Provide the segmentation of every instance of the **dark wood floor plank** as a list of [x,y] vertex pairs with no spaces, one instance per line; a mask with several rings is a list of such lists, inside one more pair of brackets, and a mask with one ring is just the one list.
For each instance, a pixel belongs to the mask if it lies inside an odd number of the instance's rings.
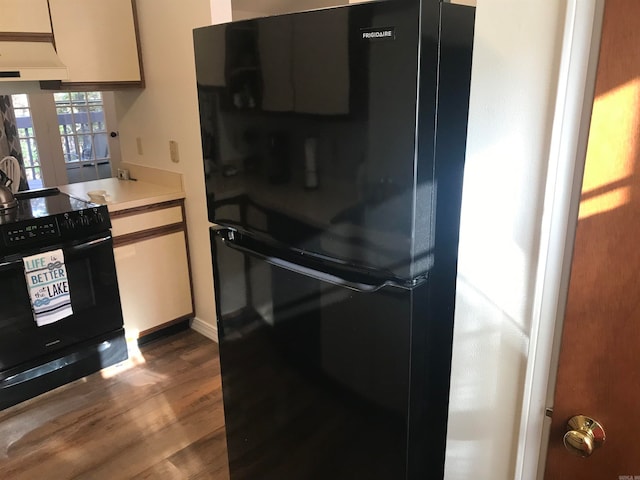
[[220,428],[175,453],[159,465],[155,465],[146,471],[133,478],[137,480],[157,478],[178,478],[182,479],[193,478],[213,478],[217,480],[229,480],[226,462],[226,441],[224,428]]
[[228,478],[217,345],[191,330],[144,346],[137,364],[128,370],[122,369],[109,378],[103,378],[100,372],[0,412],[0,478],[22,479],[47,478],[71,479],[166,478]]
[[[35,432],[35,440],[29,436],[23,437],[19,443],[12,445],[16,454],[38,457],[44,454],[53,455],[63,455],[70,450],[80,448],[91,453],[91,458],[87,460],[93,465],[109,461],[109,450],[116,448],[116,453],[127,448],[133,443],[154,434],[167,426],[184,421],[203,400],[203,396],[212,393],[216,386],[208,382],[202,385],[198,382],[198,389],[194,390],[184,374],[178,382],[160,393],[151,393],[145,397],[136,399],[136,403],[124,405],[109,394],[99,400],[87,410],[83,409],[79,410],[76,415],[66,415],[51,422],[45,428]],[[81,462],[75,462],[72,470],[67,470],[70,466],[64,465],[67,474],[73,476]],[[54,438],[53,442],[49,441],[38,450],[32,448],[39,443]],[[97,434],[92,436],[87,436],[86,431],[88,427]],[[107,442],[115,445],[108,449],[103,448]]]
[[182,480],[186,478],[176,466],[167,460],[162,460],[162,461],[154,465],[138,475],[137,475],[130,480],[155,480],[159,479],[166,480]]

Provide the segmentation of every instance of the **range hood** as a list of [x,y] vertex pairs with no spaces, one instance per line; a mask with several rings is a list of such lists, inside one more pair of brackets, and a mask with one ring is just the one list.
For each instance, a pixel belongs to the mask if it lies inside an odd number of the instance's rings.
[[28,41],[0,41],[0,82],[13,81],[35,81],[64,80],[68,79],[68,70],[58,57],[52,43],[48,42]]

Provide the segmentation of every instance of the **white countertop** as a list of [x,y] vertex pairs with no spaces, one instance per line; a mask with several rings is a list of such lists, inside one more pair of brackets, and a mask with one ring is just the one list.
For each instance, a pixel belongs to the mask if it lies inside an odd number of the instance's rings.
[[108,195],[106,205],[111,212],[133,208],[185,198],[185,192],[181,189],[138,180],[122,180],[115,178],[103,179],[59,186],[60,191],[79,199],[91,201],[87,192],[94,190],[105,190]]

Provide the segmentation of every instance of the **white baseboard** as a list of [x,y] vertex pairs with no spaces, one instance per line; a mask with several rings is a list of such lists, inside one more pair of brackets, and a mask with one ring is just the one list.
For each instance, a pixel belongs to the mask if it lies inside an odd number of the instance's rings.
[[218,342],[218,331],[217,326],[212,325],[196,317],[192,320],[191,327],[194,330],[199,333],[216,342]]

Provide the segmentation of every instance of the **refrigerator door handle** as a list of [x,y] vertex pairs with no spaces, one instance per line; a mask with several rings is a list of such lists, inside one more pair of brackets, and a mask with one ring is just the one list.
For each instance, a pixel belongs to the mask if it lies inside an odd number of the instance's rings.
[[239,235],[230,229],[218,228],[211,228],[217,234],[221,236],[225,245],[237,251],[257,257],[271,264],[305,276],[346,288],[362,293],[372,293],[388,286],[393,286],[403,288],[407,287],[391,280],[386,280],[379,283],[369,283],[358,281],[350,280],[343,277],[302,264],[293,262],[277,256],[272,255],[265,251],[263,252],[253,248],[249,248],[243,245]]
[[388,281],[381,284],[370,284],[351,281],[335,275],[288,261],[280,258],[275,257],[263,256],[264,260],[273,265],[290,270],[295,273],[301,274],[312,278],[356,291],[362,293],[372,293],[377,291],[386,286],[392,285],[392,282]]

